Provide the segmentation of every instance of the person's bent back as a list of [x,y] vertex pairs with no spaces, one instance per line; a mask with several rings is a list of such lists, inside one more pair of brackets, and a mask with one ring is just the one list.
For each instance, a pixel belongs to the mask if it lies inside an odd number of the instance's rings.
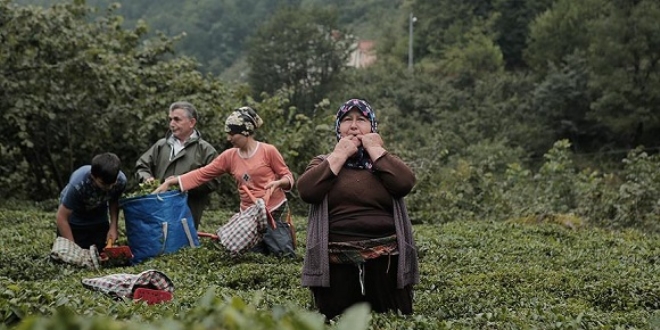
[[119,206],[118,201],[126,186],[126,175],[120,170],[121,160],[114,153],[102,153],[93,158],[91,164],[80,167],[72,173],[68,183],[60,193],[60,203],[56,215],[57,235],[74,242],[82,248],[86,249],[93,245],[100,249],[104,246],[109,239],[116,240],[118,236],[118,220]]

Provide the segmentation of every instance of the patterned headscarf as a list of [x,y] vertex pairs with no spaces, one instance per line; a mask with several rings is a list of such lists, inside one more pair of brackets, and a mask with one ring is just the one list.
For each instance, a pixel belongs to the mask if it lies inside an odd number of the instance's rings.
[[247,136],[254,134],[254,131],[262,125],[263,125],[263,121],[257,114],[255,110],[249,107],[245,106],[237,109],[232,112],[226,120],[224,129],[226,133],[233,134],[241,134]]
[[[364,116],[370,120],[371,124],[371,133],[378,133],[378,126],[374,110],[371,107],[366,101],[359,99],[351,99],[344,103],[339,109],[336,116],[336,135],[338,142],[340,139],[340,122],[349,111],[356,109]],[[352,157],[348,159],[344,165],[349,168],[366,169],[371,170],[372,167],[372,163],[370,158],[362,146],[359,146],[356,154]]]
[[336,132],[337,140],[341,139],[339,129],[341,119],[351,110],[356,109],[360,111],[362,115],[369,119],[371,123],[371,133],[377,133],[377,123],[375,113],[371,107],[366,101],[358,99],[351,99],[343,104],[339,109],[336,116]]

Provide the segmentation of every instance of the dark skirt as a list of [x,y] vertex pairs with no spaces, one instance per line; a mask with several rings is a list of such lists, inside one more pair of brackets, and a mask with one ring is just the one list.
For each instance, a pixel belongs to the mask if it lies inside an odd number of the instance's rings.
[[314,297],[314,303],[319,312],[325,315],[328,320],[343,313],[346,309],[358,302],[367,302],[373,311],[378,313],[397,312],[404,314],[412,314],[413,289],[411,285],[406,286],[402,289],[397,289],[397,282],[396,278],[398,261],[398,255],[388,255],[365,261],[364,268],[364,296],[361,289],[358,266],[351,264],[330,264],[330,287],[310,287]]

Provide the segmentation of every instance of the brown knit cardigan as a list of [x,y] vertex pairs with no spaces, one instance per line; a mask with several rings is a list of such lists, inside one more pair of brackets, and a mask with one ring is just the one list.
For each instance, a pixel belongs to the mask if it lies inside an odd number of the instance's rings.
[[[307,287],[330,287],[330,280],[328,246],[329,224],[327,196],[321,204],[312,205],[309,210],[306,242],[307,246],[302,273],[302,286]],[[401,289],[408,285],[419,283],[419,272],[418,257],[412,233],[412,227],[403,198],[393,198],[394,218],[399,256],[398,260],[397,283],[397,288]]]

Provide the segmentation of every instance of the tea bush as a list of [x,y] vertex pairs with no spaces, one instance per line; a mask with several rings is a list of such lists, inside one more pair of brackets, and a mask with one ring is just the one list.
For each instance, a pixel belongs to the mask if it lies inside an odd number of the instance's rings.
[[458,220],[482,219],[487,220],[504,220],[521,217],[554,216],[565,214],[575,214],[591,225],[609,228],[634,228],[657,232],[660,228],[660,174],[657,170],[660,166],[660,155],[648,155],[642,148],[633,149],[622,161],[620,170],[609,173],[590,168],[579,168],[574,162],[570,142],[561,139],[544,156],[544,161],[536,170],[518,161],[520,154],[497,142],[490,142],[481,147],[470,147],[460,154],[446,156],[444,162],[435,162],[431,167],[417,169],[420,182],[409,199],[410,209],[415,218],[427,223],[441,223]]
[[[37,209],[11,210],[0,208],[0,307],[1,329],[380,329],[609,329],[626,328],[649,329],[660,326],[660,289],[656,285],[660,279],[660,241],[657,234],[630,229],[615,231],[576,225],[571,228],[564,225],[568,220],[578,223],[578,216],[544,216],[497,221],[477,220],[415,225],[414,230],[420,257],[421,283],[415,287],[415,315],[371,314],[366,306],[359,306],[343,317],[328,324],[313,310],[310,292],[300,286],[300,272],[304,254],[305,218],[294,217],[300,239],[296,259],[283,259],[251,253],[235,260],[210,240],[202,240],[200,247],[158,257],[132,267],[104,268],[94,271],[50,263],[47,256],[55,236],[54,212],[44,212]],[[149,269],[157,269],[167,274],[175,284],[173,302],[153,306],[129,301],[116,301],[101,293],[83,288],[81,279],[117,273],[137,273]],[[207,232],[212,231],[229,217],[231,212],[211,211],[200,229]]]

